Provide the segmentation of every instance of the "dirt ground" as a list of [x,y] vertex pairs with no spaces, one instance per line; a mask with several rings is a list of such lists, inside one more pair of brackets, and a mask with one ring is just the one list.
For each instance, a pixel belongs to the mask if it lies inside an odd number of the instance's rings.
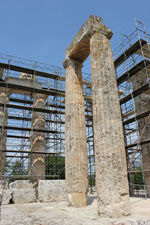
[[84,208],[79,208],[67,207],[67,202],[63,202],[55,203],[57,202],[42,203],[36,202],[38,203],[18,204],[3,205],[1,208],[1,220],[0,224],[3,225],[131,225],[150,225],[150,199],[135,198],[131,198],[132,214],[128,217],[123,218],[119,219],[112,219],[100,218],[97,214],[97,201],[95,196],[88,196],[88,206]]

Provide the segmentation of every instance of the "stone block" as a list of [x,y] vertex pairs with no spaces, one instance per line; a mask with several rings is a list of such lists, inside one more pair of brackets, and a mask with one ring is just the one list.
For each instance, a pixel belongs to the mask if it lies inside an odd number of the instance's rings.
[[66,192],[66,187],[65,180],[39,180],[38,183],[38,197],[39,201],[43,202],[54,201],[56,202],[61,201],[65,201],[67,199]]
[[34,184],[28,180],[17,180],[9,184],[9,188],[12,189],[24,189],[33,188]]
[[8,182],[5,180],[0,180],[0,189],[4,190],[2,189],[8,189]]
[[7,190],[4,189],[2,192],[2,204],[5,205],[12,203],[13,195],[13,191],[9,189]]
[[36,200],[36,190],[33,188],[27,188],[25,189],[11,189],[13,192],[13,202],[16,204],[29,203],[36,202],[37,198]]

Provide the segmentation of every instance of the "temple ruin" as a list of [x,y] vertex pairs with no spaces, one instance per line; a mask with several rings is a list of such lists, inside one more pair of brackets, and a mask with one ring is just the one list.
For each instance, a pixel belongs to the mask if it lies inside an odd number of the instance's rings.
[[[136,20],[136,30],[129,36],[123,35],[122,42],[116,49],[112,50],[110,41],[113,35],[112,30],[103,24],[102,18],[90,15],[66,50],[65,57],[63,63],[64,69],[40,63],[0,54],[0,188],[3,194],[3,205],[13,203],[20,203],[60,201],[67,201],[68,206],[78,208],[87,207],[89,193],[97,195],[97,209],[99,217],[116,218],[131,215],[130,197],[139,197],[150,198],[150,139],[149,135],[150,117],[149,103],[150,99],[150,44],[149,46],[150,36],[145,30],[144,24]],[[91,57],[91,74],[84,74],[84,63],[89,56]],[[139,23],[143,30],[138,28]]]

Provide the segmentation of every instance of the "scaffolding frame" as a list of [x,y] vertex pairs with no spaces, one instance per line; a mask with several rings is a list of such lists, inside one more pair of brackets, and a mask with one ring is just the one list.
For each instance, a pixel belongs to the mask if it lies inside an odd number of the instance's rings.
[[[118,87],[119,89],[123,90],[123,94],[120,98],[120,102],[122,115],[125,143],[127,162],[128,175],[130,195],[133,196],[141,196],[148,197],[148,188],[150,191],[150,186],[146,183],[145,172],[150,174],[150,170],[145,170],[143,166],[144,165],[143,156],[144,158],[143,146],[147,146],[150,142],[149,138],[145,139],[144,134],[146,131],[146,127],[149,126],[150,113],[149,110],[144,110],[141,98],[146,92],[149,96],[150,83],[149,85],[150,67],[149,68],[150,60],[150,49],[149,45],[150,39],[150,35],[146,31],[144,23],[135,19],[136,29],[134,32],[129,35],[121,35],[122,42],[114,51],[114,63],[116,70],[116,75]],[[141,127],[141,121],[145,121],[143,127]],[[140,84],[139,77],[141,77],[141,82]]]
[[[0,154],[6,153],[6,171],[3,178],[8,180],[21,179],[32,179],[32,173],[29,174],[31,158],[32,157],[30,136],[35,132],[41,132],[45,133],[46,137],[45,153],[39,152],[33,154],[45,154],[46,167],[45,179],[64,179],[65,169],[65,81],[64,70],[58,67],[10,56],[4,54],[0,54],[0,67],[3,71],[3,76],[0,80],[0,89],[5,92],[5,101],[0,102],[0,108],[2,113],[3,123],[0,127],[1,131],[0,145],[1,149]],[[136,26],[136,30],[129,35],[121,34],[121,44],[113,51],[114,57],[114,63],[116,70],[116,78],[120,96],[120,104],[122,116],[122,121],[124,133],[129,185],[131,196],[142,196],[147,197],[147,188],[150,188],[145,182],[145,174],[150,172],[150,170],[146,171],[143,166],[143,154],[142,149],[144,145],[149,147],[150,141],[150,137],[143,140],[143,134],[149,125],[150,113],[150,109],[146,110],[142,109],[142,102],[141,105],[141,111],[138,111],[136,99],[144,93],[150,94],[150,59],[150,36],[146,31],[144,23],[135,19]],[[88,165],[89,179],[89,191],[93,194],[95,184],[94,136],[93,131],[92,104],[91,74],[83,74],[83,87],[84,95],[87,142]],[[9,78],[19,79],[20,73],[31,74],[34,81],[32,87],[20,85],[9,82]],[[33,118],[33,112],[37,112],[44,113],[45,117],[46,125],[44,130],[32,128]],[[46,104],[46,108],[33,108],[33,93],[39,93],[44,96],[47,95]],[[135,81],[136,83],[137,75],[141,71],[146,77],[145,82],[137,88],[132,87]],[[1,147],[5,129],[7,132],[6,150]],[[42,88],[37,88],[35,84],[35,79],[42,84]],[[4,120],[7,111],[8,113],[8,122],[6,127]],[[139,121],[144,121],[144,127],[139,130]],[[14,91],[9,97],[9,103],[7,99],[10,90]],[[22,90],[23,94],[19,94]],[[139,175],[141,179],[139,183]]]

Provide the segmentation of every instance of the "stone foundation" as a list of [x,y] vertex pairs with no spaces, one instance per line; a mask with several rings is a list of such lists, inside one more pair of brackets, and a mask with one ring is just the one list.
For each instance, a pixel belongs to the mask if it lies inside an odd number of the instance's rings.
[[65,201],[66,199],[66,193],[65,180],[37,180],[39,181],[33,183],[28,180],[20,180],[12,182],[9,185],[7,181],[0,181],[0,188],[2,191],[3,200],[2,203],[3,205],[12,204],[16,204],[31,203],[40,201],[41,202],[52,202]]
[[66,188],[65,181],[63,180],[49,180],[47,181],[43,180],[39,180],[38,185],[38,199],[40,202],[44,202],[55,201],[55,202],[62,201],[66,200]]

